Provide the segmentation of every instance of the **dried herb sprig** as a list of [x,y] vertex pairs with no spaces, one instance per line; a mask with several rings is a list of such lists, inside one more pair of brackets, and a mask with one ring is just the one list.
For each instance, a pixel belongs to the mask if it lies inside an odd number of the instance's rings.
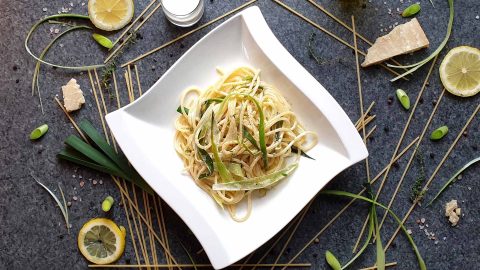
[[314,33],[312,33],[309,38],[309,41],[307,47],[309,54],[317,63],[317,64],[321,65],[325,64],[325,61],[322,61],[322,60],[315,52],[313,48],[314,44],[315,41],[314,41],[316,34]]
[[420,168],[419,176],[417,178],[414,184],[412,185],[410,199],[413,203],[415,203],[419,201],[423,198],[425,191],[423,191],[422,187],[426,180],[424,158],[420,148],[418,148],[415,154],[415,157],[418,164]]

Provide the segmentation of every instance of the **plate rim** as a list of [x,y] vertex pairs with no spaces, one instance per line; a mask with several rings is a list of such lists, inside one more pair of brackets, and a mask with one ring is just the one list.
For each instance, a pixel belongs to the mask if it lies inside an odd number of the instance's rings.
[[[236,14],[213,29],[198,41],[179,58],[144,94],[133,102],[105,116],[107,122],[115,138],[127,157],[135,155],[132,148],[128,146],[128,136],[122,132],[121,125],[122,119],[128,114],[127,110],[135,106],[142,98],[147,98],[150,90],[154,88],[193,50],[206,39],[239,17],[242,19],[257,46],[262,52],[276,67],[287,78],[320,110],[337,134],[347,153],[349,162],[337,174],[368,156],[368,152],[363,141],[347,115],[341,107],[324,87],[291,55],[275,36],[265,20],[258,6],[252,6]],[[204,248],[212,264],[215,269],[224,268],[249,254],[235,254],[217,247],[212,243],[211,238],[217,238],[221,242],[213,231],[203,219],[199,212],[193,209],[187,213],[179,207],[174,200],[170,200],[165,192],[154,190],[157,194],[161,196],[185,223],[194,234]],[[300,87],[295,83],[302,83],[298,82],[288,75],[294,71],[308,77],[309,82],[320,86],[314,93],[312,89]],[[288,222],[277,229],[264,242],[258,241],[251,252],[262,245],[281,230]],[[144,169],[135,157],[131,162],[142,176]],[[306,205],[299,208],[297,213],[301,211]],[[288,220],[290,221],[296,216],[294,215]],[[335,122],[330,121],[335,116]]]

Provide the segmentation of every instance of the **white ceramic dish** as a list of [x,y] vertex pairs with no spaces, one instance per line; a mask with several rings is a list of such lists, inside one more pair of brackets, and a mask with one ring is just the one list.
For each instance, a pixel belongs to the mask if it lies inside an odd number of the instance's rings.
[[[151,186],[187,224],[203,246],[213,266],[218,269],[232,264],[256,249],[272,237],[280,230],[336,175],[346,168],[367,157],[367,150],[355,128],[345,113],[332,97],[288,52],[275,37],[269,28],[258,7],[251,7],[236,15],[214,29],[190,49],[140,98],[133,103],[107,115],[107,122],[122,149],[134,167]],[[251,217],[243,223],[234,222],[208,195],[195,185],[190,176],[185,174],[182,162],[175,152],[173,144],[174,132],[174,121],[178,115],[176,109],[179,104],[179,94],[187,87],[195,85],[205,88],[217,80],[216,67],[232,70],[239,65],[248,65],[261,69],[262,79],[277,86],[290,103],[306,128],[318,132],[320,140],[317,146],[309,152],[316,160],[302,159],[299,167],[292,176],[284,180],[264,197],[255,199]]]

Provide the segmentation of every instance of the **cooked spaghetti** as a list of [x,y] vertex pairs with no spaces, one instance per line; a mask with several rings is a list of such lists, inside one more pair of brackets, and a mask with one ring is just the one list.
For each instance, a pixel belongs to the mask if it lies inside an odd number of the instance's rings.
[[[209,194],[222,208],[226,208],[233,219],[239,222],[247,220],[252,210],[252,193],[256,190],[263,194],[291,173],[297,168],[300,155],[311,158],[305,153],[317,143],[317,135],[313,132],[305,130],[298,120],[287,101],[274,86],[260,80],[260,71],[247,67],[239,67],[229,74],[221,74],[221,79],[204,91],[197,88],[186,89],[180,96],[180,105],[177,110],[180,114],[175,123],[175,149],[183,161],[186,169],[199,187]],[[243,199],[247,199],[247,213],[242,217],[236,216],[236,207]]]

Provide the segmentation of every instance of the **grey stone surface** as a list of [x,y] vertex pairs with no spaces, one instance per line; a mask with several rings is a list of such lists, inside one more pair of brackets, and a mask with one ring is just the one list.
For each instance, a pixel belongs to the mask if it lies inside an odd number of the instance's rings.
[[[98,114],[86,75],[42,66],[40,81],[45,114],[41,113],[37,96],[31,96],[31,80],[35,62],[24,50],[23,41],[30,26],[41,17],[73,4],[72,12],[87,14],[86,0],[58,1],[14,1],[0,0],[0,43],[2,64],[0,72],[0,269],[86,269],[88,264],[77,250],[76,235],[82,224],[91,218],[104,215],[99,204],[108,193],[120,201],[118,190],[107,176],[57,160],[56,155],[60,150],[64,139],[75,131],[52,99],[70,78],[75,76],[87,94],[87,105],[75,115],[75,119],[88,118],[100,127]],[[432,207],[418,206],[406,223],[422,254],[429,269],[480,269],[480,227],[479,178],[480,169],[478,165],[469,170]],[[351,50],[269,0],[257,2],[274,33],[291,54],[334,96],[354,122],[359,116],[359,110],[354,57]],[[385,166],[390,158],[408,117],[396,100],[389,106],[387,99],[394,96],[395,89],[402,87],[415,100],[431,63],[412,75],[410,81],[388,82],[392,75],[377,67],[362,70],[364,104],[377,103],[372,112],[377,115],[377,130],[368,142],[370,169],[374,176]],[[344,215],[319,237],[319,241],[305,250],[296,262],[311,262],[314,269],[327,269],[323,253],[329,248],[344,263],[352,256],[351,250],[368,210],[367,204],[359,203],[350,208]],[[395,23],[406,22],[396,13],[410,4],[409,0],[375,0],[363,2],[332,0],[318,2],[346,22],[350,22],[350,16],[355,14],[358,31],[371,40],[384,33],[379,30]],[[464,99],[446,93],[427,134],[444,123],[450,127],[449,135],[437,143],[426,139],[421,143],[427,177],[431,175],[468,117],[479,103],[480,96]],[[336,197],[318,196],[280,261],[287,261],[330,220],[347,201]],[[107,53],[89,39],[88,32],[84,31],[65,36],[47,55],[49,61],[76,65],[101,62]],[[138,63],[143,88],[147,89],[189,48],[215,26],[218,22],[162,50]],[[478,115],[470,125],[467,135],[462,137],[432,183],[426,196],[429,200],[455,170],[479,154],[480,120]],[[447,0],[435,0],[435,9],[425,0],[421,0],[422,10],[417,16],[431,43],[431,48],[414,54],[397,58],[403,63],[410,63],[426,56],[438,46],[445,34],[448,12]],[[447,49],[462,45],[480,47],[480,20],[476,19],[480,12],[479,0],[455,1],[456,14],[452,36]],[[118,60],[122,63],[187,31],[168,24],[161,11],[155,14],[140,31],[141,36]],[[189,263],[188,258],[179,243],[184,243],[197,262],[209,262],[204,253],[195,254],[201,247],[190,231],[173,211],[165,207],[172,250],[179,261]],[[448,50],[444,50],[440,55],[406,136],[402,147],[419,135],[442,88],[438,73],[439,64]],[[70,211],[72,230],[67,234],[61,214],[48,194],[32,180],[31,172],[53,189],[60,182],[72,204]],[[289,5],[351,43],[353,36],[306,1],[285,0]],[[387,253],[387,262],[398,261],[397,269],[418,269],[413,252],[404,236],[399,236]],[[327,187],[355,192],[360,190],[365,178],[364,163],[359,163],[336,177]],[[410,205],[410,188],[421,171],[416,161],[407,175],[393,206],[395,212],[403,217]],[[199,24],[206,22],[245,2],[244,1],[206,1],[206,12]],[[411,153],[409,152],[390,173],[379,201],[386,203],[393,192]],[[443,215],[442,205],[449,199],[457,199],[464,213],[457,227],[452,228]],[[48,26],[41,26],[34,36],[31,45],[36,54],[53,38]],[[29,131],[45,122],[51,127],[42,139],[32,143],[28,138]],[[356,269],[374,264],[374,248],[372,244],[366,252],[351,268]],[[428,230],[435,233],[438,243],[428,239],[414,221],[422,217],[426,219]],[[124,210],[117,204],[108,216],[120,224],[127,224]],[[311,33],[316,33],[313,50],[325,63],[319,65],[309,55],[307,45]],[[126,252],[119,263],[136,263],[131,241],[128,236]],[[381,234],[384,240],[389,238],[396,225],[388,218]],[[281,248],[279,244],[264,261],[273,262]],[[135,1],[137,15],[149,1]],[[85,187],[79,187],[79,175],[85,180]],[[94,185],[90,179],[102,180],[103,184]],[[366,51],[366,44],[360,41],[360,47]],[[115,104],[109,101],[107,105],[112,109]]]

